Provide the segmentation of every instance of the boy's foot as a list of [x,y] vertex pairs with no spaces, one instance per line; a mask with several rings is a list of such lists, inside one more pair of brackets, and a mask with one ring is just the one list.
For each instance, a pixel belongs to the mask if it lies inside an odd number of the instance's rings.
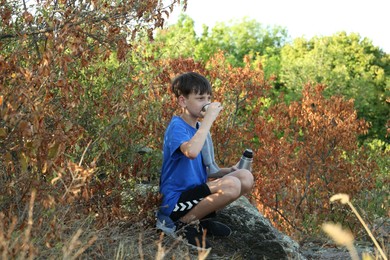
[[220,222],[213,220],[209,219],[205,219],[200,221],[200,226],[202,226],[202,228],[207,230],[207,235],[217,236],[222,237],[228,237],[232,232],[230,228],[226,225]]
[[176,235],[181,236],[187,241],[188,245],[197,249],[207,249],[212,248],[210,244],[207,240],[205,235],[203,235],[203,231],[202,227],[198,224],[190,224],[184,223],[180,221],[176,221]]

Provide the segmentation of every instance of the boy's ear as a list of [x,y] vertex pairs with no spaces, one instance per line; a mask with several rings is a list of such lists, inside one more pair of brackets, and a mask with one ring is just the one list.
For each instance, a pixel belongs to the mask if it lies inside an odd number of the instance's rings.
[[179,104],[182,108],[185,108],[186,106],[186,98],[183,96],[181,94],[178,98]]

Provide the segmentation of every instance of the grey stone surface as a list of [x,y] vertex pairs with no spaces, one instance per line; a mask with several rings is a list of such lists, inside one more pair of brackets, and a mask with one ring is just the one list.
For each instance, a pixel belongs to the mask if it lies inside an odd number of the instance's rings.
[[300,260],[307,259],[300,253],[298,243],[291,239],[291,238],[275,229],[267,219],[259,213],[255,206],[250,203],[247,198],[242,197],[217,213],[217,220],[228,225],[232,230],[231,236],[224,238],[210,238],[213,248],[210,255],[210,259],[230,259],[234,256],[234,259],[294,259]]

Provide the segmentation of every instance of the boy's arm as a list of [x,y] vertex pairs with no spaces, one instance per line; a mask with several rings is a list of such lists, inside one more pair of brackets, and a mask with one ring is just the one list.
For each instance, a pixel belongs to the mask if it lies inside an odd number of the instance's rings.
[[219,113],[222,109],[219,102],[211,103],[199,128],[193,137],[187,142],[181,143],[180,149],[185,156],[191,159],[195,159],[198,156],[202,149],[208,134],[212,125]]
[[232,168],[222,168],[217,172],[212,174],[208,174],[208,177],[211,178],[220,178],[227,174],[228,174],[234,171],[232,166]]
[[231,167],[227,168],[222,168],[217,172],[212,174],[208,174],[208,178],[220,178],[226,175],[227,174],[228,174],[237,170],[238,170],[238,162],[237,164]]

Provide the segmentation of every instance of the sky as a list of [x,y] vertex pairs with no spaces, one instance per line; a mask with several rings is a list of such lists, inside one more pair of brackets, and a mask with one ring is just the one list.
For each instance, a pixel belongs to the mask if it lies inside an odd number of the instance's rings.
[[[248,17],[255,20],[265,26],[281,26],[287,29],[289,35],[293,38],[302,37],[310,39],[314,36],[330,36],[338,32],[344,31],[348,33],[358,33],[362,38],[366,37],[370,39],[375,47],[377,46],[387,53],[390,53],[390,0],[188,0],[188,4],[186,14],[190,16],[195,22],[195,29],[199,34],[202,30],[202,25],[205,24],[211,28],[217,22],[227,22],[231,20],[240,20],[244,17]],[[180,6],[176,8],[168,20],[168,24],[174,24],[181,10]]]

